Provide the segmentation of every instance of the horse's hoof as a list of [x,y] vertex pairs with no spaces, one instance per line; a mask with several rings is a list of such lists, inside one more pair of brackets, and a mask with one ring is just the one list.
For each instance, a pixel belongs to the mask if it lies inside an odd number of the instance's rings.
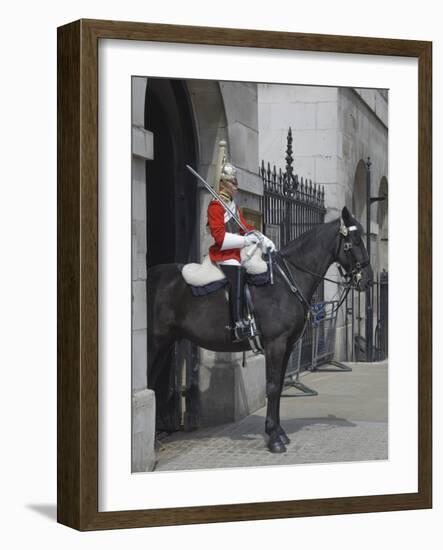
[[281,441],[284,445],[288,445],[290,442],[290,440],[286,433],[281,433],[280,432],[279,437]]
[[281,440],[277,440],[277,441],[268,444],[268,449],[269,447],[270,452],[275,453],[283,453],[287,450],[285,446]]

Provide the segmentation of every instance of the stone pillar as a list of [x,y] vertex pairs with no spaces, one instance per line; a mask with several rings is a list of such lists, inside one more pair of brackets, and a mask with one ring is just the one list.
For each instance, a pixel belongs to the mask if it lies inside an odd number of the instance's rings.
[[[366,234],[366,158],[371,157],[371,196],[378,196],[380,181],[388,175],[388,94],[386,90],[345,88],[339,88],[338,99],[338,119],[340,131],[337,172],[339,181],[344,189],[347,206],[352,209],[362,224]],[[371,209],[371,221],[370,225],[371,243],[371,262],[376,273],[379,262],[377,243],[379,229],[377,217],[377,204],[372,204]],[[344,346],[336,345],[337,357],[343,357],[345,352]],[[345,327],[340,330],[345,336]],[[364,309],[361,316],[365,317]],[[339,317],[340,325],[343,323]]]
[[140,77],[133,77],[132,82],[132,265],[132,418],[132,472],[151,471],[155,463],[154,443],[155,439],[155,396],[152,390],[147,389],[147,313],[146,290],[146,160],[153,159],[153,134],[144,129],[144,120],[145,98],[147,79]]
[[[187,86],[190,91],[198,128],[200,149],[199,170],[209,183],[213,182],[220,139],[227,141],[228,147],[228,159],[237,167],[240,190],[238,200],[239,206],[259,211],[259,199],[263,192],[261,180],[258,175],[258,118],[257,85],[252,83],[190,81]],[[263,406],[265,402],[265,366],[263,357],[247,353],[243,362],[243,354],[217,353],[200,349],[199,354],[199,379],[200,425],[205,426],[238,420]],[[199,198],[200,218],[200,256],[206,255],[213,240],[207,229],[207,207],[211,197],[206,190],[201,189]]]

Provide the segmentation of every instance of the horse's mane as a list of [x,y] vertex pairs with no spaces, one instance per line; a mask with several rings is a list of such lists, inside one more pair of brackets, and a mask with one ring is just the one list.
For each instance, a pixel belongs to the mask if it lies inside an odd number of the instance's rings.
[[281,253],[289,255],[293,255],[293,254],[305,256],[312,252],[313,246],[315,243],[318,254],[318,243],[323,247],[330,244],[326,241],[325,236],[329,233],[335,237],[337,231],[340,224],[340,218],[338,218],[329,222],[318,224],[295,239],[291,241],[280,250]]

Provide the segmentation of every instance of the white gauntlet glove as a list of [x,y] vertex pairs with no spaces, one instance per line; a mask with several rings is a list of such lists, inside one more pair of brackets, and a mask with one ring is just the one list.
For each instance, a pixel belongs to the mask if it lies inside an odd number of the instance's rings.
[[243,248],[245,246],[245,242],[244,237],[238,234],[234,234],[232,233],[226,232],[221,248],[222,251],[239,248]]
[[247,234],[244,238],[244,246],[247,247],[253,244],[256,244],[260,242],[260,241],[259,237],[255,234],[253,233],[249,233],[251,234]]
[[248,247],[248,246],[259,243],[260,241],[259,237],[255,234],[249,234],[245,236],[240,235],[227,232],[226,231],[223,243],[221,247],[222,251],[231,249]]
[[265,252],[269,250],[270,252],[274,252],[276,249],[275,245],[272,240],[267,237],[264,235],[261,236],[263,237],[262,244],[262,248],[263,252]]

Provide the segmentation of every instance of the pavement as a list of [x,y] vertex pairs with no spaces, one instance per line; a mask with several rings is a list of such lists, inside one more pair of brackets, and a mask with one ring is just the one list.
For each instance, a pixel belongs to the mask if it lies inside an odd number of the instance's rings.
[[163,438],[157,449],[156,471],[186,470],[314,463],[384,460],[388,459],[388,365],[386,361],[378,363],[345,363],[352,367],[352,372],[321,372],[305,373],[301,378],[302,382],[318,392],[317,396],[293,397],[299,391],[289,386],[282,394],[280,416],[282,425],[291,440],[286,453],[274,454],[267,450],[264,434],[266,406],[238,422],[187,432],[177,432]]

